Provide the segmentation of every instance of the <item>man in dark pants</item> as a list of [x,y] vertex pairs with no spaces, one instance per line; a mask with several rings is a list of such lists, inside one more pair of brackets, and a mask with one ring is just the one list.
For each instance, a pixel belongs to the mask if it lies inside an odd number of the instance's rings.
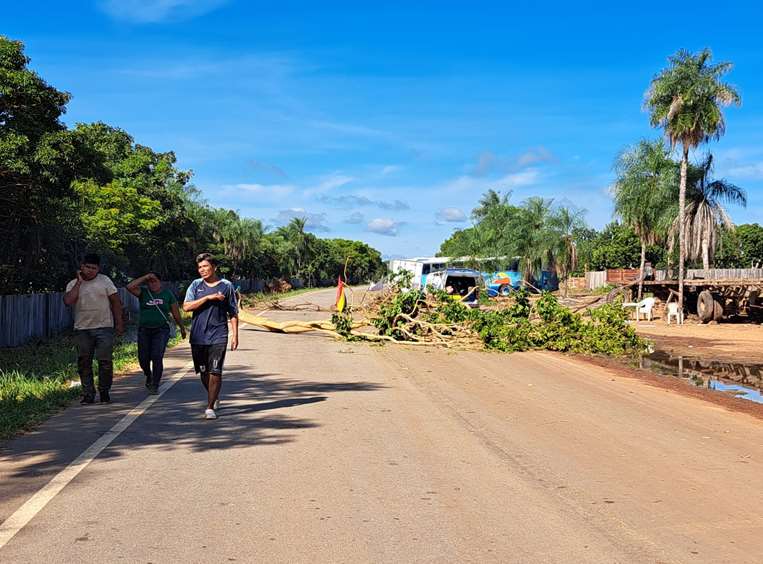
[[100,257],[95,254],[87,254],[83,259],[76,278],[68,283],[63,300],[66,305],[73,306],[75,337],[78,349],[78,370],[83,392],[82,404],[93,404],[95,397],[95,388],[92,368],[93,356],[98,362],[98,389],[101,403],[111,403],[110,393],[113,377],[113,362],[112,358],[115,332],[120,336],[124,331],[121,302],[115,286],[108,277],[100,273]]
[[219,409],[219,395],[221,387],[223,368],[228,339],[228,318],[232,328],[231,351],[236,350],[238,346],[238,306],[233,286],[228,280],[219,278],[216,273],[217,262],[210,253],[201,253],[196,259],[198,271],[201,277],[193,281],[187,290],[183,306],[184,311],[193,312],[190,341],[195,369],[207,391],[207,408],[204,415],[205,419],[217,419],[215,409]]

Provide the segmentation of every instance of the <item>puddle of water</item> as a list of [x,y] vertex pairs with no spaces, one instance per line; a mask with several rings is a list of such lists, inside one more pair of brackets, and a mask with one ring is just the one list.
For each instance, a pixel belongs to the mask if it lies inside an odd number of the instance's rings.
[[694,357],[673,356],[663,351],[657,351],[653,353],[639,358],[636,364],[639,368],[647,369],[660,374],[680,378],[689,382],[699,387],[703,387],[750,401],[763,404],[763,364],[739,363],[706,360]]

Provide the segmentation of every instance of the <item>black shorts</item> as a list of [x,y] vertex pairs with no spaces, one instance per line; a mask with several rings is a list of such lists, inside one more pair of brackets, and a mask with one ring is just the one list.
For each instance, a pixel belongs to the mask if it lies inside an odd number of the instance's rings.
[[223,366],[227,348],[227,344],[222,344],[202,345],[191,344],[192,356],[196,373],[209,373],[218,375],[222,375],[223,370]]

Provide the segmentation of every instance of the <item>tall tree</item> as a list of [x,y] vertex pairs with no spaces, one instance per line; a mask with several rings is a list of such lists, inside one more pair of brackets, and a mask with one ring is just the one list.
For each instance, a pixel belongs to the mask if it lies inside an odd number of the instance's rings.
[[585,226],[584,218],[585,210],[576,210],[566,206],[561,206],[555,210],[550,221],[552,229],[554,229],[558,238],[558,244],[555,261],[558,268],[560,277],[564,282],[564,297],[568,295],[569,276],[577,267],[577,246],[574,235]]
[[677,179],[677,172],[675,164],[670,158],[670,151],[661,140],[655,141],[642,140],[639,144],[622,152],[618,157],[614,166],[617,177],[613,189],[615,214],[637,234],[641,245],[640,272],[638,291],[639,301],[642,296],[647,246],[655,243],[666,235],[669,222],[665,219],[673,212],[672,198]]
[[[712,139],[719,139],[725,131],[725,122],[721,108],[733,104],[739,105],[742,99],[732,86],[722,81],[723,76],[731,70],[732,64],[728,62],[711,64],[711,53],[708,48],[695,55],[683,49],[669,58],[669,66],[661,71],[652,81],[646,95],[645,105],[649,111],[652,126],[663,128],[673,147],[680,143],[682,147],[680,178],[678,220],[680,226],[685,224],[687,178],[690,150]],[[679,307],[683,307],[683,288],[686,248],[685,234],[683,228],[679,233]]]
[[71,96],[47,84],[39,75],[28,68],[29,58],[25,56],[22,43],[0,35],[0,241],[0,292],[22,287],[40,268],[58,273],[66,270],[66,260],[62,259],[64,234],[69,225],[65,215],[69,202],[69,183],[72,178],[73,163],[77,160],[77,150],[60,119]]
[[512,225],[512,236],[517,254],[522,259],[522,269],[525,281],[529,282],[535,274],[540,273],[544,265],[552,264],[555,258],[553,252],[557,246],[559,239],[558,235],[552,228],[552,211],[553,199],[547,199],[540,197],[531,197],[524,201],[516,220]]
[[[688,260],[697,260],[701,258],[704,269],[709,269],[723,229],[731,230],[735,227],[724,207],[724,203],[746,206],[747,200],[745,190],[722,179],[712,179],[713,159],[712,155],[708,155],[700,164],[689,168],[686,210],[682,232],[683,238],[686,243],[686,252]],[[674,233],[679,231],[681,225],[677,219],[671,228]]]

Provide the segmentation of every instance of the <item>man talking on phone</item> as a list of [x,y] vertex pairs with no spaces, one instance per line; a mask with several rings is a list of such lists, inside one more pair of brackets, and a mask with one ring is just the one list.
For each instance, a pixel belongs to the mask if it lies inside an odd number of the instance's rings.
[[73,306],[75,338],[78,350],[78,368],[83,394],[81,404],[92,404],[95,400],[95,390],[92,364],[94,356],[98,363],[98,382],[99,398],[101,403],[111,403],[110,393],[113,377],[113,350],[115,333],[121,336],[124,331],[122,305],[115,286],[110,278],[100,273],[100,257],[96,254],[86,254],[83,259],[75,279],[67,284],[63,300],[67,306]]
[[228,341],[228,319],[231,326],[231,350],[236,350],[238,346],[238,307],[234,287],[228,280],[220,278],[216,275],[217,261],[210,253],[202,253],[196,257],[197,269],[200,277],[192,282],[187,291],[183,305],[184,312],[193,312],[190,339],[194,367],[207,391],[207,407],[204,414],[204,419],[217,419],[215,410],[219,408],[219,396],[222,380],[223,367]]

